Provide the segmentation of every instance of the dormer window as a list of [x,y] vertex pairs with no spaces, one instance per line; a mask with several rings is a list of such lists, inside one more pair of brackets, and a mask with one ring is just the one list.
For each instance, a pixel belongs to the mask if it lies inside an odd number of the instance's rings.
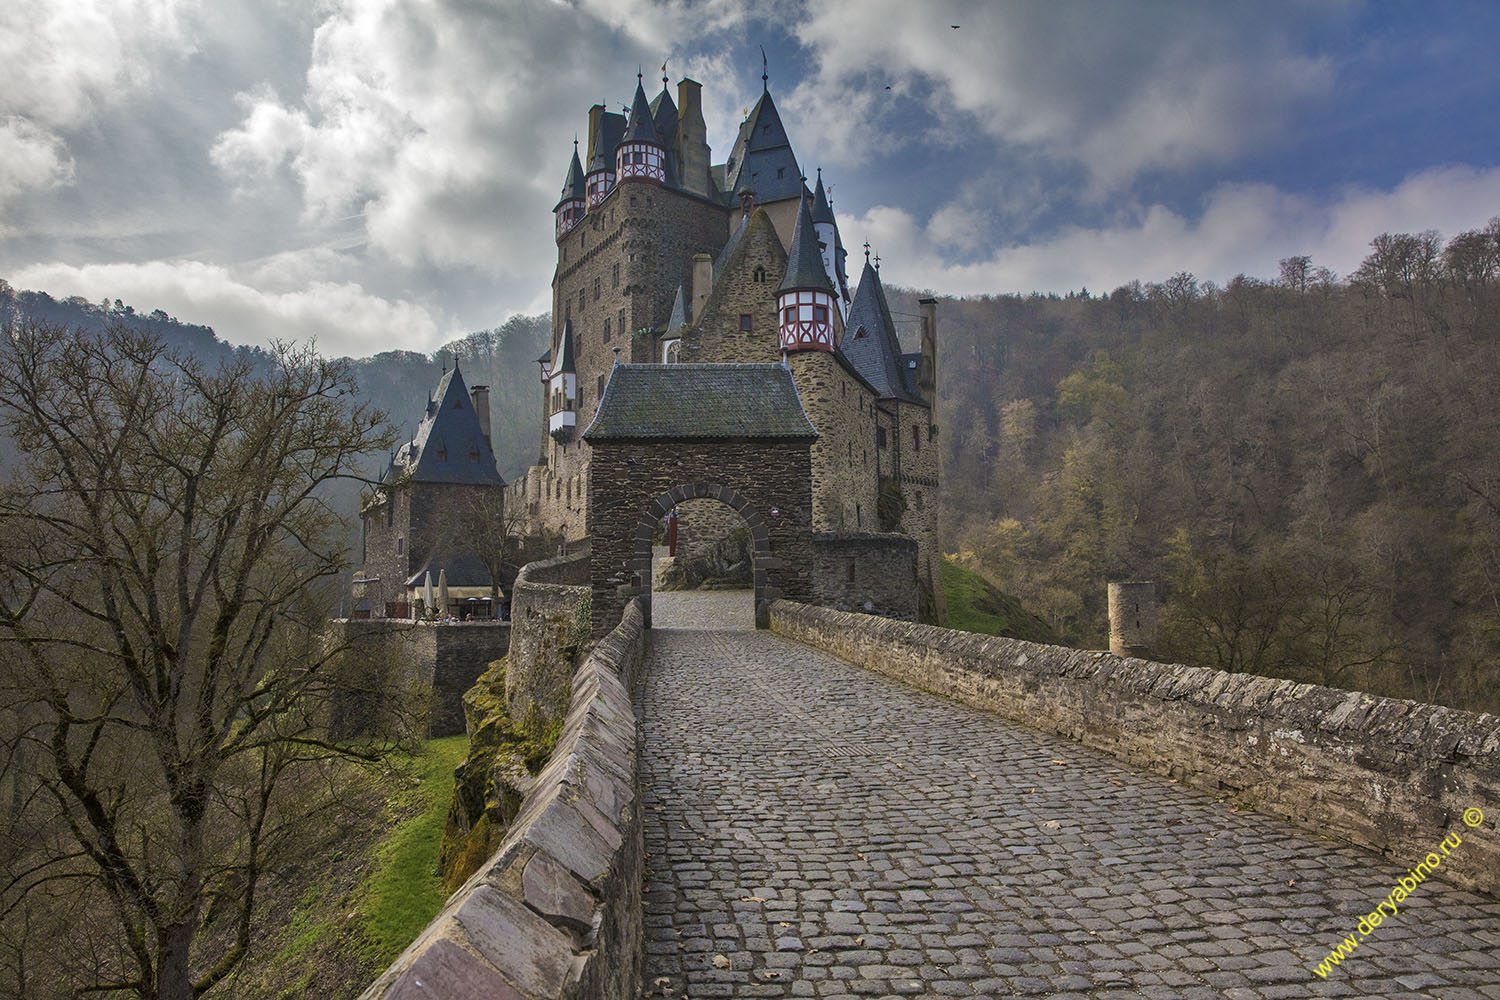
[[439,461],[446,461],[446,457],[447,453],[445,448],[440,447],[436,451],[436,456]]
[[470,456],[471,463],[478,463],[480,460],[480,455],[477,449],[471,449]]
[[752,275],[754,283],[765,283],[766,279],[766,272],[764,267],[757,266],[754,270]]
[[867,330],[861,325],[856,330],[854,334],[854,339],[865,339],[867,336]]

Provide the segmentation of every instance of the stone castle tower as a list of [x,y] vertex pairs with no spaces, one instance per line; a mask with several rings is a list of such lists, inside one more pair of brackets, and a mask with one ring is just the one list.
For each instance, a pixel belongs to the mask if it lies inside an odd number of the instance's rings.
[[[878,270],[868,258],[852,295],[838,225],[819,172],[813,191],[808,186],[767,85],[742,125],[727,160],[714,165],[707,143],[699,83],[686,79],[648,100],[640,77],[627,113],[591,107],[583,158],[576,145],[554,213],[557,262],[553,283],[552,348],[540,361],[544,401],[537,463],[509,487],[507,505],[526,512],[530,529],[551,529],[569,540],[590,534],[589,493],[590,447],[584,439],[616,364],[782,363],[791,371],[806,413],[820,434],[812,449],[813,528],[821,532],[903,532],[918,541],[919,578],[939,603],[936,523],[940,484],[936,435],[936,314],[932,300],[922,302],[920,351],[903,355]],[[681,513],[683,530],[701,534],[727,531],[724,511],[693,510],[691,500]]]

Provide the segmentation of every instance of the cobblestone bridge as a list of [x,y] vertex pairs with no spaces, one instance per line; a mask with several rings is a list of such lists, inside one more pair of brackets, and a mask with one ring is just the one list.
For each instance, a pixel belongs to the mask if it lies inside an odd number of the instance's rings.
[[1433,997],[1448,1000],[1500,1000],[1500,904],[1433,879],[1424,883],[1325,982],[1313,968],[1406,873],[1404,868],[1152,776],[1133,774],[1105,755],[901,685],[752,627],[746,595],[655,595],[653,655],[644,692],[648,995],[679,997],[1034,996],[1109,998]]

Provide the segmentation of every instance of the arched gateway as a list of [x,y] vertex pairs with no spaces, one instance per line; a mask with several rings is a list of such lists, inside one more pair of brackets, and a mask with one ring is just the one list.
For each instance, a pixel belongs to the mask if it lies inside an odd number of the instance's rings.
[[678,504],[692,498],[713,498],[734,509],[750,532],[757,622],[764,625],[766,604],[780,596],[806,601],[812,598],[811,445],[818,435],[803,409],[789,370],[778,364],[622,364],[614,367],[594,419],[583,436],[592,449],[588,488],[592,543],[591,569],[593,634],[600,637],[614,627],[630,597],[645,596],[649,623],[652,539],[658,521]]

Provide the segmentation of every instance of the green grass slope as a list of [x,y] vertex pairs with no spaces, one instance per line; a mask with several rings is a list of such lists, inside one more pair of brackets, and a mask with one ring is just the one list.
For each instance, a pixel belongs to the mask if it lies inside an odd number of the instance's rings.
[[978,573],[945,559],[942,564],[942,581],[947,604],[947,627],[971,632],[1016,638],[1041,643],[1058,644],[1058,636],[1045,621],[1025,609],[1018,600],[1001,591]]

